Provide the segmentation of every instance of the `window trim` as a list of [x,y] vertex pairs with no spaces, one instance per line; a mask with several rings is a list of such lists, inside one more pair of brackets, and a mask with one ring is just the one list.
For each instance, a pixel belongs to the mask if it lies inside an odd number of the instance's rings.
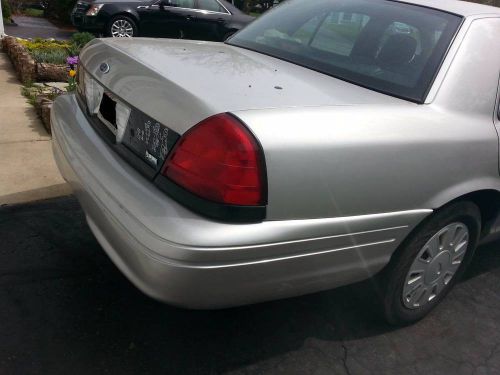
[[[222,4],[217,0],[215,0],[221,7],[225,9],[227,13],[207,10],[202,9],[198,8],[199,4],[198,0],[193,0],[195,8],[190,8],[171,6],[168,5],[164,6],[165,8],[192,11],[199,13],[206,14],[219,14],[232,15],[232,13]],[[164,0],[158,0],[158,1],[151,5],[150,8],[160,8],[160,3]]]

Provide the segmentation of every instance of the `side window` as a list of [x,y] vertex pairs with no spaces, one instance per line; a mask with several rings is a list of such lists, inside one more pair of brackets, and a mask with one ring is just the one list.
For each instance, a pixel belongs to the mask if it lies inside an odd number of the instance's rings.
[[169,0],[168,2],[169,6],[184,8],[193,9],[195,8],[195,0]]
[[215,0],[198,0],[198,5],[199,9],[217,12],[226,13],[226,10]]
[[371,18],[366,15],[354,13],[345,13],[331,12],[324,20],[320,26],[310,45],[315,48],[322,51],[334,53],[343,56],[350,56],[356,42],[360,34]]

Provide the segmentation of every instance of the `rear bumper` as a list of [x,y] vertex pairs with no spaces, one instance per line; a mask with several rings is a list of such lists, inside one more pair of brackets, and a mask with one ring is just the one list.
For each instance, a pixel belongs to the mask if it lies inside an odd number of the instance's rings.
[[119,268],[137,287],[150,296],[171,304],[192,308],[219,308],[299,295],[340,286],[369,278],[384,267],[399,244],[417,223],[429,214],[431,210],[419,210],[363,216],[306,220],[270,221],[254,224],[237,225],[215,222],[192,213],[169,198],[127,164],[102,141],[91,127],[72,94],[57,98],[52,111],[53,143],[54,154],[61,173],[71,185],[85,212],[89,226],[104,249]]

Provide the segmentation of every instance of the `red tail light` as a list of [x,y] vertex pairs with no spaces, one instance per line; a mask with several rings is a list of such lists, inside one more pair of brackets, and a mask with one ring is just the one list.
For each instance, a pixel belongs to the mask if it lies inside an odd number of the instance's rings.
[[264,163],[259,145],[254,137],[240,121],[228,114],[219,114],[201,122],[191,129],[179,140],[166,161],[161,172],[167,178],[191,192],[201,197],[214,202],[231,205],[250,206],[260,206],[266,203],[266,192],[264,172]]

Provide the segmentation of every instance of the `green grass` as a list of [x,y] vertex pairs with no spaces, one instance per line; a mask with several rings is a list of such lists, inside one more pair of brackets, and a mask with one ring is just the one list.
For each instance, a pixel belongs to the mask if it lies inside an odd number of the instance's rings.
[[36,17],[43,17],[44,15],[44,11],[39,9],[27,8],[22,11],[22,14],[27,16]]
[[21,94],[26,98],[28,103],[34,106],[36,105],[37,98],[40,94],[51,100],[55,100],[58,96],[62,94],[62,92],[46,86],[39,84],[35,84],[32,82],[25,82],[21,89]]
[[21,89],[21,91],[22,95],[26,97],[29,104],[33,105],[34,106],[36,101],[37,93],[38,95],[38,90],[34,89],[31,83],[26,83]]

